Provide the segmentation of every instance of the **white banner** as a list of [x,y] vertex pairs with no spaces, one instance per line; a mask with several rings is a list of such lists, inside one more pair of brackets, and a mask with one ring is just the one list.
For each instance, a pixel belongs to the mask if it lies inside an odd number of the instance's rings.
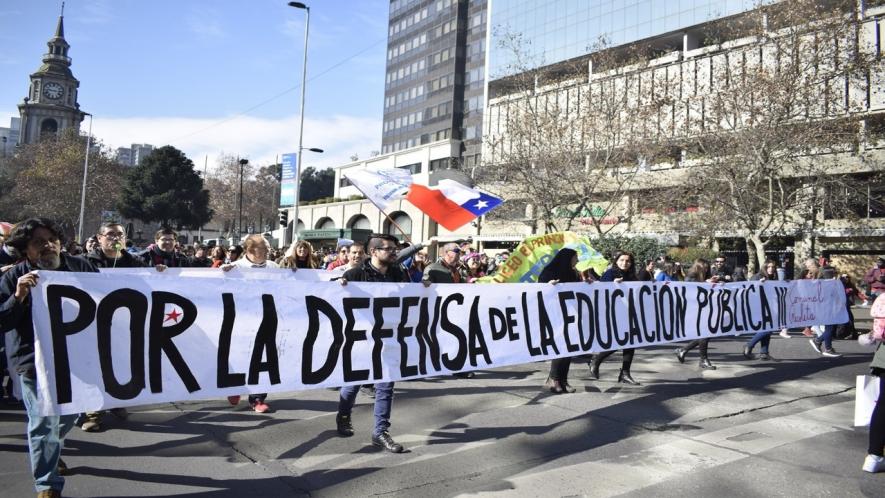
[[160,276],[171,279],[182,277],[216,278],[258,280],[295,280],[316,282],[327,281],[341,277],[344,272],[308,269],[251,268],[245,270],[238,267],[225,271],[219,268],[168,268],[161,272],[151,267],[143,268],[101,268],[99,272],[121,276],[135,275],[140,276]]
[[687,283],[471,284],[434,285],[320,282],[303,282],[296,279],[172,278],[138,270],[131,274],[42,272],[33,296],[38,382],[42,412],[67,414],[108,408],[251,393],[289,391],[433,376],[610,350],[819,324],[847,322],[844,291],[840,281],[751,282],[721,285]]

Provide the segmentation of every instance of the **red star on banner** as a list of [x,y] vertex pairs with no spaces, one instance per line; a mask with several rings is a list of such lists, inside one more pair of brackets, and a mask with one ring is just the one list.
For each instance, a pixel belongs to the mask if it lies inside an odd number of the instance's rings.
[[166,318],[164,321],[164,323],[171,320],[175,322],[176,323],[178,323],[179,317],[182,316],[182,313],[179,313],[177,309],[173,308],[171,312],[166,314]]

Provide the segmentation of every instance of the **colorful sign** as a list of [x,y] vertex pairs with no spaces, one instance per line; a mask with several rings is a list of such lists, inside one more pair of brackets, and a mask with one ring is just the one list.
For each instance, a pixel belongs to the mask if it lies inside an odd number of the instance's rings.
[[572,232],[559,232],[526,238],[497,269],[496,275],[480,278],[478,282],[489,283],[526,283],[537,282],[538,277],[543,269],[553,258],[560,249],[567,248],[575,250],[578,254],[577,270],[582,271],[593,268],[599,276],[605,271],[609,264],[602,254],[595,250],[587,237],[580,236]]

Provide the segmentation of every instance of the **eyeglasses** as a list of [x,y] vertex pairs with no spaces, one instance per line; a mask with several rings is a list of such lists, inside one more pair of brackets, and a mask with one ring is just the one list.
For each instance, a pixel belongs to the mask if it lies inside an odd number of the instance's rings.
[[450,249],[450,252],[455,252],[453,253],[460,254],[462,252],[460,248],[453,248],[455,249]]
[[398,250],[397,247],[393,246],[388,246],[386,247],[380,247],[374,248],[377,250],[391,252],[397,251]]
[[106,237],[111,238],[121,238],[125,236],[125,234],[121,232],[108,232],[100,235]]

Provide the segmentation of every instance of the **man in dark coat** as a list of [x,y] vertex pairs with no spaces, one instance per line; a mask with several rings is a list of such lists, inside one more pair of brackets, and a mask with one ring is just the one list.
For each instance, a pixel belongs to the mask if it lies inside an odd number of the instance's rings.
[[41,415],[38,408],[38,391],[36,383],[34,337],[31,290],[36,286],[39,278],[36,270],[96,272],[96,268],[84,259],[61,253],[62,241],[62,232],[53,221],[43,218],[31,218],[17,225],[7,243],[24,256],[25,260],[4,274],[0,280],[0,331],[12,335],[10,356],[11,368],[20,377],[22,394],[28,417],[27,431],[31,466],[38,496],[55,497],[61,496],[64,480],[58,470],[66,468],[59,458],[65,437],[74,425],[78,415],[46,416]]

